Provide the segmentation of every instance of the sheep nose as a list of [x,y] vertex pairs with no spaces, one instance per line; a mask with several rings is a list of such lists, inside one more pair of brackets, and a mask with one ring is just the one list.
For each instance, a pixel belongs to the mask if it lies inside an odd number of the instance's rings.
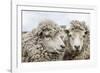
[[61,48],[65,48],[65,46],[64,45],[60,45]]
[[74,46],[76,50],[79,50],[80,46],[75,46],[77,45]]

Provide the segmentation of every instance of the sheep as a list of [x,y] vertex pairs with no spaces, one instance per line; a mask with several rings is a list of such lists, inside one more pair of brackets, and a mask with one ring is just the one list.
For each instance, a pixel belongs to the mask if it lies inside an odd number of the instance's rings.
[[22,42],[22,62],[37,62],[50,61],[63,60],[64,53],[65,49],[65,45],[63,41],[62,40],[62,34],[59,33],[63,32],[60,27],[54,22],[50,20],[45,20],[41,22],[40,22],[38,26],[35,30],[32,30],[32,32],[26,34],[21,38],[23,39]]
[[65,31],[68,36],[68,38],[65,42],[67,50],[66,49],[65,54],[63,58],[65,60],[79,60],[86,59],[90,59],[90,33],[89,29],[85,23],[86,22],[81,22],[77,20],[73,20],[72,22],[71,20],[71,24],[70,27],[66,30]]

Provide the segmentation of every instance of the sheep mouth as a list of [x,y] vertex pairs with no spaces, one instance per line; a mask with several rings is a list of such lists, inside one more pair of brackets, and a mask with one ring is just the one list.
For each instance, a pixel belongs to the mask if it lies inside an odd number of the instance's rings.
[[76,50],[76,53],[81,53],[83,51],[81,50]]
[[74,53],[79,53],[83,50],[77,50],[79,49],[75,50],[70,50]]

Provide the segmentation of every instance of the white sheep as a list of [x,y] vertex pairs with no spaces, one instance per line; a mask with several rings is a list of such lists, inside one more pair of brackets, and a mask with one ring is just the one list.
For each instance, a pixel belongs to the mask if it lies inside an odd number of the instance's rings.
[[61,36],[62,38],[62,34],[59,33],[61,33],[60,29],[61,30],[59,26],[54,22],[50,20],[46,20],[41,22],[40,23],[37,28],[30,33],[25,34],[22,38],[23,39],[22,42],[22,62],[35,62],[50,61],[63,60],[64,53],[65,49],[65,46],[63,42]]
[[67,48],[64,56],[64,60],[72,60],[77,59],[75,60],[89,59],[90,57],[90,32],[86,24],[84,23],[86,22],[81,22],[77,20],[73,20],[72,22],[71,20],[71,24],[70,27],[66,30],[64,31],[67,33],[68,37],[67,39],[69,39],[65,41],[66,47]]

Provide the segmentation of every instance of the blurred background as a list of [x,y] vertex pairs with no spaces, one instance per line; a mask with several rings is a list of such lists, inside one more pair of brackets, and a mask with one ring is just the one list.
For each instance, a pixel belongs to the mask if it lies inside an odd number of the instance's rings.
[[72,20],[73,20],[85,21],[87,25],[88,23],[89,25],[90,20],[89,22],[90,17],[88,13],[77,13],[65,12],[67,13],[63,12],[50,12],[36,11],[23,11],[22,14],[22,22],[23,20],[22,25],[22,31],[25,32],[30,31],[34,28],[36,28],[39,23],[40,22],[46,19],[49,19],[55,22],[59,25],[69,25]]

